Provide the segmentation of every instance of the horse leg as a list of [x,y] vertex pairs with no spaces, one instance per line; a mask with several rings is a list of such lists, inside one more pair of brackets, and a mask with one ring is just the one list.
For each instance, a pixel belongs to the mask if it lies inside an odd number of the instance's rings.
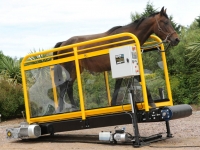
[[73,94],[73,85],[74,81],[69,81],[67,87],[67,93],[70,101],[72,105],[72,107],[77,107],[77,106],[74,99]]
[[124,78],[119,78],[121,79],[116,79],[114,92],[112,97],[111,106],[112,106],[116,105],[118,93],[120,89],[123,79]]
[[[147,87],[146,85],[147,96],[148,100],[149,107],[150,106],[153,108],[157,107],[156,106],[153,99],[152,98],[151,94],[148,88]],[[141,82],[141,80],[140,76],[135,76],[134,78],[139,82]]]
[[156,108],[156,106],[153,99],[152,98],[151,94],[148,88],[146,87],[147,94],[148,100],[149,107],[150,105],[152,108]]
[[[114,92],[112,97],[111,106],[117,105],[116,104],[118,93],[120,89],[123,79],[123,78],[119,79],[116,79]],[[152,108],[156,108],[156,106],[153,100],[150,92],[148,88],[146,86],[147,94],[149,107],[150,105]],[[135,79],[139,81],[137,82],[140,82],[140,79],[138,78]]]
[[59,105],[58,103],[59,108],[59,112],[62,112],[64,104],[64,98],[67,88],[67,82],[70,82],[68,81],[64,82],[63,84],[59,85],[60,92],[59,95]]

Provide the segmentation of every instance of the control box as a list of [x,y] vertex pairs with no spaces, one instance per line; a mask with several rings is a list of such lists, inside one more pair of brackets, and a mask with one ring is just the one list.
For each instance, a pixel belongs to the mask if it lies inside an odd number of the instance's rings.
[[112,76],[112,78],[125,78],[138,75],[140,74],[139,71],[138,60],[136,48],[135,46],[127,45],[128,46],[124,46],[110,49],[109,53],[111,66]]

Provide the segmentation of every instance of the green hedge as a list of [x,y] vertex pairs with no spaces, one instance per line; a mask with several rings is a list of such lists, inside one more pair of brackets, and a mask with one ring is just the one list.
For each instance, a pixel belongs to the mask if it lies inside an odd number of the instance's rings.
[[0,113],[2,117],[2,120],[8,119],[16,117],[21,116],[21,111],[24,110],[24,103],[23,90],[22,85],[15,82],[11,79],[6,79],[1,77],[0,80]]

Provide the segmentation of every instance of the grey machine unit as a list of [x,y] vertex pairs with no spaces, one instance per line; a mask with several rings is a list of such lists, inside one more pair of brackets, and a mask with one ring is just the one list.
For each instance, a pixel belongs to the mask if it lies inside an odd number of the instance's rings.
[[26,122],[22,122],[19,127],[11,128],[6,129],[7,137],[8,139],[12,139],[12,138],[16,139],[19,138],[23,139],[30,138],[37,138],[41,136],[41,129],[39,125],[35,124],[30,125]]

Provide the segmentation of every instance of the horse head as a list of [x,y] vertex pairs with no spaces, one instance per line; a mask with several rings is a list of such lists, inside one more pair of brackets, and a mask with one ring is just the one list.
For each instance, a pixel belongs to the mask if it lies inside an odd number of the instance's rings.
[[179,42],[180,41],[178,35],[172,26],[171,22],[166,13],[166,8],[165,10],[163,6],[161,10],[161,11],[155,15],[156,16],[152,18],[155,18],[154,29],[154,33],[158,36],[163,40],[169,43],[171,44],[169,45],[176,46]]

